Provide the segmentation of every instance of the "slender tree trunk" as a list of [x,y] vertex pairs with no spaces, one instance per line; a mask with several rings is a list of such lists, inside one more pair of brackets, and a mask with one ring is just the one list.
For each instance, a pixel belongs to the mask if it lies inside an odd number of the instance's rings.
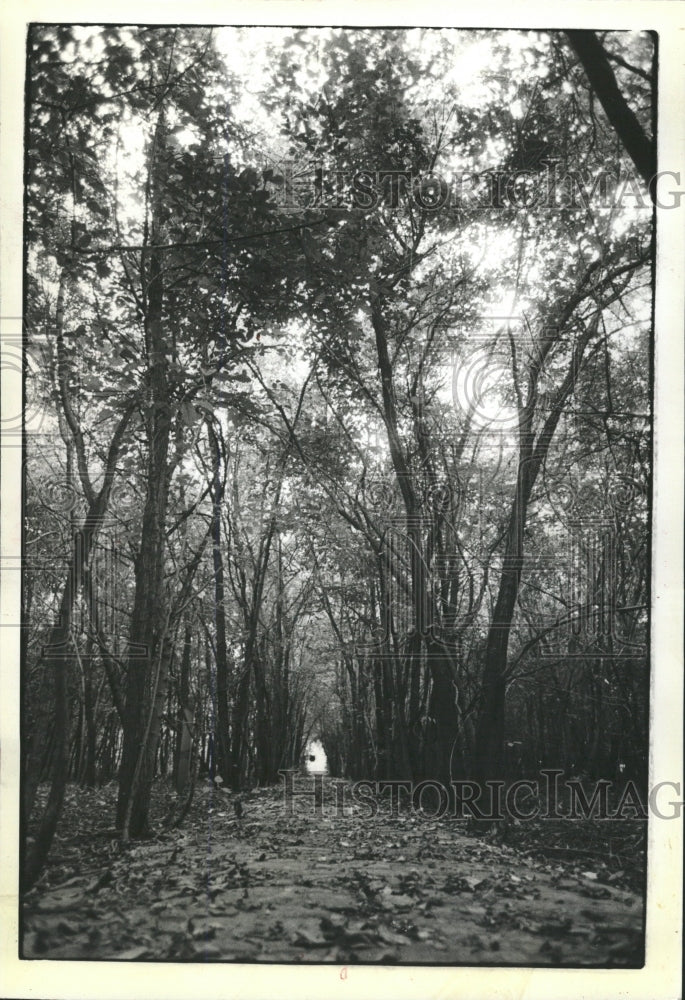
[[[481,705],[477,723],[475,745],[475,768],[477,776],[483,779],[501,777],[503,770],[504,715],[505,697],[505,675],[510,631],[519,585],[519,575],[515,567],[510,566],[504,570],[493,617],[488,633],[486,649],[486,659],[482,682]],[[512,556],[505,556],[505,562],[513,562]]]
[[216,769],[225,783],[230,783],[231,773],[230,740],[230,718],[228,697],[229,677],[229,667],[226,628],[224,566],[221,538],[221,516],[224,494],[224,483],[221,466],[221,452],[218,438],[210,421],[208,419],[207,428],[212,457],[213,486],[212,491],[212,522],[215,630],[216,670],[216,719],[217,729],[215,735]]
[[99,692],[94,705],[93,698],[92,677],[87,676],[85,690],[85,757],[81,781],[87,787],[94,787],[96,783],[96,713],[100,696]]
[[[48,665],[53,677],[53,699],[54,742],[51,755],[51,784],[47,802],[32,843],[27,852],[22,881],[22,889],[26,890],[32,886],[40,874],[50,849],[60,814],[67,780],[69,763],[69,715],[67,691],[68,667],[69,659],[66,653],[69,641],[69,632],[63,628],[61,637],[64,641],[62,654],[54,654],[49,658]],[[68,598],[62,602],[65,607],[68,602]],[[53,637],[58,634],[53,629]]]
[[247,730],[251,673],[250,666],[246,657],[238,683],[233,713],[231,756],[232,763],[230,779],[231,787],[235,792],[240,790],[246,775],[247,742],[248,736]]
[[504,778],[504,740],[506,673],[509,640],[520,584],[524,552],[524,535],[529,501],[541,466],[545,460],[563,407],[572,389],[579,371],[584,350],[594,328],[588,328],[576,346],[569,370],[548,416],[535,440],[533,429],[533,420],[537,398],[537,380],[544,361],[544,353],[540,352],[530,374],[529,398],[525,406],[521,406],[519,432],[520,446],[517,478],[506,539],[501,578],[496,602],[488,634],[480,703],[475,736],[475,775],[481,782]]
[[454,751],[458,737],[458,715],[456,709],[456,701],[457,689],[454,680],[451,659],[441,643],[432,638],[428,642],[428,657],[432,682],[429,704],[429,715],[432,721],[433,738],[429,740],[427,748],[429,765],[427,776],[434,778],[442,783],[446,789],[450,789]]
[[174,773],[176,789],[179,795],[183,794],[190,777],[192,750],[193,707],[190,696],[190,674],[192,643],[192,628],[186,624],[180,670],[179,697],[179,704],[177,716],[177,746],[175,773]]

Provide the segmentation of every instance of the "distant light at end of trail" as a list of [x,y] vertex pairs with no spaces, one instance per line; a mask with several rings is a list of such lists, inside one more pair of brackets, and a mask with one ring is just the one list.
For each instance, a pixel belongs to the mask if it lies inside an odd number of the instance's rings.
[[304,758],[305,769],[308,774],[328,774],[328,763],[326,754],[322,744],[319,740],[313,740],[308,745],[305,752],[305,760]]

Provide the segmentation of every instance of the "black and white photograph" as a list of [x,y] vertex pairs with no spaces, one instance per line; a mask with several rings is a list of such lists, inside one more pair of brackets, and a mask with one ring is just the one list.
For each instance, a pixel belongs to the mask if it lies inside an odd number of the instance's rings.
[[[646,2],[641,26],[603,15],[581,27],[534,19],[460,27],[394,18],[391,4],[375,25],[325,15],[253,24],[248,4],[202,23],[133,19],[28,19],[15,59],[24,73],[16,217],[17,310],[3,305],[2,360],[19,380],[20,405],[3,412],[3,478],[15,476],[13,549],[3,542],[4,593],[17,593],[16,641],[2,671],[14,675],[13,811],[16,886],[13,958],[30,977],[72,963],[66,996],[79,996],[79,961],[101,982],[150,963],[173,982],[175,968],[232,977],[271,967],[273,997],[282,973],[316,967],[340,990],[367,996],[353,980],[366,967],[427,971],[602,970],[620,976],[646,969],[647,908],[660,906],[647,878],[662,870],[655,846],[682,842],[682,756],[655,757],[655,706],[682,691],[682,634],[657,656],[660,571],[682,561],[681,524],[661,543],[654,463],[666,463],[669,433],[657,419],[668,337],[682,340],[682,315],[664,315],[665,239],[682,213],[682,163],[662,156],[664,33]],[[680,897],[681,858],[671,854],[671,915]],[[620,996],[620,979],[589,996]]]

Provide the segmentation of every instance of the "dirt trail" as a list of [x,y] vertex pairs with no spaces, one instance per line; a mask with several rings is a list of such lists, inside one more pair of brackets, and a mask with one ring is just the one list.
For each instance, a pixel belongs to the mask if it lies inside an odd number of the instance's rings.
[[[243,819],[237,819],[229,794],[202,786],[184,827],[118,854],[114,841],[103,846],[95,867],[71,862],[75,875],[56,885],[39,884],[26,898],[24,952],[26,958],[167,961],[293,962],[603,966],[640,966],[643,909],[641,897],[614,875],[587,861],[543,861],[486,839],[467,836],[462,821],[429,819],[415,813],[392,816],[387,807],[370,819],[366,808],[347,799],[342,816],[335,806],[335,787],[326,783],[323,809],[316,810],[311,793],[294,798],[292,815],[288,816],[281,788],[262,790],[245,797]],[[312,792],[302,778],[297,787]]]

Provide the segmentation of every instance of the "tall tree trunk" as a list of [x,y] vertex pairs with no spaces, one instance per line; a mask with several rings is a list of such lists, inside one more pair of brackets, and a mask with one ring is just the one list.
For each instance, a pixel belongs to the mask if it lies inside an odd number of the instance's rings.
[[81,781],[87,787],[94,787],[96,783],[96,714],[104,681],[100,684],[97,696],[93,702],[92,676],[87,675],[85,689],[85,756]]
[[[51,782],[48,799],[32,842],[26,852],[24,869],[22,875],[22,888],[24,892],[31,887],[40,875],[50,849],[60,814],[67,780],[69,763],[69,715],[67,691],[67,684],[70,658],[68,654],[71,638],[71,616],[72,598],[69,585],[64,591],[60,610],[64,613],[60,623],[52,629],[51,636],[56,651],[47,658],[46,667],[53,677],[53,727],[54,741],[51,754]],[[28,823],[29,807],[33,805],[40,772],[39,761],[35,760],[30,775],[31,780],[25,793],[32,797],[25,805],[25,822]]]
[[231,753],[231,768],[230,783],[233,790],[237,792],[241,789],[246,776],[247,766],[246,762],[247,757],[248,721],[251,672],[250,665],[246,656],[238,682],[233,712]]
[[190,693],[190,675],[192,644],[192,629],[188,623],[185,628],[180,670],[179,697],[179,704],[177,716],[177,730],[176,759],[174,773],[176,789],[179,795],[183,794],[187,786],[190,776],[192,752],[192,734],[194,713]]
[[161,713],[158,702],[164,703],[170,655],[166,648],[168,625],[165,621],[164,580],[165,529],[169,488],[168,458],[171,421],[170,394],[167,375],[167,352],[169,348],[163,325],[164,291],[162,254],[156,247],[162,239],[159,222],[162,194],[162,156],[165,144],[165,122],[162,110],[158,117],[150,163],[152,219],[150,230],[151,247],[144,252],[147,262],[145,332],[148,357],[146,427],[148,446],[146,488],[140,547],[135,566],[135,593],[130,632],[131,649],[127,673],[123,751],[120,772],[116,822],[124,837],[145,835],[148,830],[148,812]]
[[520,584],[523,550],[523,535],[529,491],[524,481],[524,475],[520,467],[516,494],[511,513],[499,590],[487,637],[485,665],[482,680],[481,700],[476,727],[474,768],[476,777],[483,781],[502,777],[504,764],[505,678],[510,632]]
[[228,695],[229,679],[229,667],[226,632],[224,565],[221,538],[221,517],[224,495],[224,484],[225,469],[222,474],[220,442],[209,419],[207,425],[208,436],[212,455],[212,525],[214,585],[215,639],[216,661],[216,698],[215,767],[224,782],[230,783],[231,775],[230,736],[230,719]]
[[561,325],[550,336],[548,331],[538,344],[534,358],[529,365],[527,399],[519,402],[519,455],[517,476],[506,539],[499,589],[486,643],[486,654],[475,737],[474,758],[475,777],[482,782],[504,778],[504,739],[506,674],[509,639],[520,585],[524,552],[524,539],[529,501],[540,469],[546,458],[562,411],[580,372],[586,347],[598,326],[600,313],[598,309],[592,322],[587,325],[577,340],[566,376],[552,400],[548,414],[536,437],[533,424],[536,414],[538,381],[548,354],[560,333]]
[[429,704],[429,713],[432,729],[432,735],[427,744],[427,776],[440,781],[446,789],[450,789],[454,751],[458,737],[458,714],[456,708],[457,689],[453,673],[452,660],[443,644],[431,637],[427,644],[427,655],[432,683]]

